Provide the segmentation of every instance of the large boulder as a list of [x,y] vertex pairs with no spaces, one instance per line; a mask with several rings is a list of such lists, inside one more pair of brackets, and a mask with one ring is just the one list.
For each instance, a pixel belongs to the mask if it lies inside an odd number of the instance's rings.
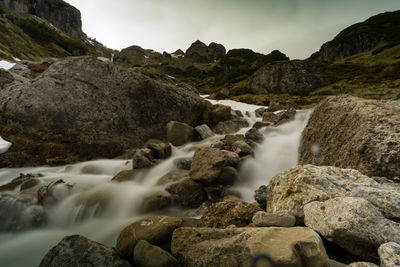
[[88,239],[79,235],[73,235],[71,236],[66,236],[44,256],[39,266],[42,267],[56,267],[79,266],[91,266],[106,267],[110,266],[117,267],[127,267],[131,266],[127,261],[121,260],[115,251],[101,244]]
[[154,216],[145,218],[133,223],[122,230],[117,239],[116,248],[118,253],[122,258],[127,259],[132,259],[134,249],[139,240],[145,240],[154,245],[162,245],[169,242],[171,238],[173,231],[177,228],[181,226],[183,222],[181,218],[174,217],[160,216]]
[[204,189],[203,185],[195,182],[190,178],[186,178],[176,182],[168,185],[165,190],[172,195],[173,203],[181,207],[188,208],[197,208],[207,199],[207,195]]
[[378,260],[377,250],[380,245],[391,241],[400,243],[400,224],[385,218],[379,210],[372,204],[366,200],[361,198],[347,197],[340,197],[321,202],[315,201],[304,206],[305,223],[308,227],[318,232],[328,240],[337,244],[352,253],[364,259],[374,260]]
[[[166,138],[165,128],[167,123],[173,120],[190,124],[194,124],[199,120],[204,108],[204,101],[199,95],[179,87],[158,82],[137,73],[131,69],[127,69],[90,57],[75,57],[60,60],[53,64],[42,74],[38,78],[22,84],[9,86],[0,91],[0,107],[2,111],[0,119],[0,124],[12,125],[18,130],[21,137],[26,138],[32,136],[39,137],[47,142],[60,143],[64,149],[62,155],[69,153],[74,155],[74,160],[98,157],[113,157],[121,153],[123,149],[142,146],[150,138]],[[31,147],[33,143],[17,142],[14,147],[15,151],[24,151],[30,148],[29,152],[37,156],[37,151]],[[0,135],[13,142],[15,135],[5,128],[0,127]]]
[[170,143],[175,146],[180,146],[186,143],[190,142],[194,140],[194,128],[189,125],[188,124],[175,121],[172,121],[167,124],[167,138]]
[[230,228],[226,229],[204,228],[189,228],[183,227],[174,231],[171,244],[171,250],[173,254],[183,266],[214,266],[247,267],[254,266],[252,263],[253,259],[260,254],[269,256],[275,263],[273,266],[280,266],[285,267],[294,266],[318,266],[320,267],[329,266],[329,260],[321,239],[318,234],[310,229],[301,227],[291,228]]
[[287,210],[293,213],[297,218],[297,222],[301,223],[304,217],[303,210],[304,205],[314,201],[325,201],[332,198],[349,196],[363,198],[372,203],[388,218],[395,220],[400,220],[400,193],[399,186],[394,183],[384,183],[380,184],[374,180],[360,173],[359,171],[350,169],[342,169],[334,167],[321,167],[309,165],[297,166],[273,177],[268,185],[267,202],[267,211],[272,213],[283,210]]
[[246,226],[250,224],[255,213],[262,210],[256,204],[244,202],[240,200],[236,199],[226,199],[226,200],[213,204],[209,209],[207,213],[202,216],[197,226],[206,227],[225,228],[231,225],[234,225],[238,227],[242,227]]
[[144,240],[140,240],[137,244],[134,249],[134,262],[135,266],[140,267],[178,267],[179,265],[178,261],[169,253],[159,247],[152,245],[148,242]]
[[309,120],[307,125],[302,134],[299,152],[299,164],[313,164],[323,166],[333,166],[356,169],[366,175],[392,178],[400,175],[400,100],[367,100],[350,96],[337,96],[327,98],[316,107]]
[[186,58],[188,58],[195,62],[202,63],[209,63],[219,59],[225,55],[226,54],[226,50],[223,45],[212,42],[209,46],[198,40],[197,40],[188,48],[185,54],[186,54]]
[[328,83],[328,80],[323,70],[315,64],[308,61],[295,60],[291,61],[283,62],[273,64],[269,64],[259,69],[249,81],[249,87],[253,92],[258,94],[273,93],[282,93],[299,92],[303,90],[307,91],[315,89]]

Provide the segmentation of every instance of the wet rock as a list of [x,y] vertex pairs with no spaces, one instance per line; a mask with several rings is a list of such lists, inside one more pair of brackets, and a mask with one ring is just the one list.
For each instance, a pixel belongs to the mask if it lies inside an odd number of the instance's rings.
[[169,142],[175,146],[180,146],[186,143],[190,142],[194,140],[194,128],[189,125],[184,123],[173,121],[172,121],[167,124],[167,138]]
[[263,115],[263,121],[264,123],[268,123],[273,125],[277,123],[279,120],[279,116],[272,112],[265,112]]
[[165,190],[172,195],[173,203],[181,207],[188,208],[197,208],[207,199],[207,195],[202,185],[193,181],[189,178],[186,178],[171,184],[167,186]]
[[295,226],[296,218],[294,215],[287,211],[281,211],[274,213],[267,213],[262,211],[258,211],[253,217],[252,222],[258,227],[273,227],[271,226],[280,227],[291,227]]
[[278,117],[277,125],[280,125],[289,121],[291,121],[295,119],[296,110],[295,108],[291,108],[291,109],[284,111],[281,112],[277,114],[279,118]]
[[121,260],[115,251],[99,243],[90,240],[80,235],[73,235],[71,236],[66,236],[44,256],[39,266],[42,267],[77,266],[93,266],[106,267],[110,266],[127,267],[131,266],[128,262]]
[[234,225],[238,227],[242,227],[246,226],[252,222],[252,219],[255,213],[261,210],[258,206],[250,203],[247,203],[237,199],[227,199],[220,202],[214,204],[210,207],[208,212],[200,219],[198,226],[200,227],[204,227],[225,228],[231,225]]
[[204,123],[211,127],[211,128],[215,126],[220,122],[227,121],[232,119],[231,108],[230,106],[220,105],[221,104],[214,105],[207,101],[206,102],[206,106],[205,110],[202,115],[202,119]]
[[235,168],[228,166],[229,167],[225,167],[221,168],[221,172],[219,176],[215,181],[217,184],[226,185],[233,185],[237,180],[239,176],[239,174]]
[[118,173],[118,174],[111,179],[111,181],[120,183],[121,182],[129,181],[133,181],[135,178],[137,174],[137,170],[125,170]]
[[0,198],[0,232],[16,232],[28,230],[42,226],[45,222],[46,215],[44,210],[42,206],[40,206],[37,200],[34,196],[3,194]]
[[245,141],[245,136],[243,135],[227,135],[221,140],[224,144],[224,146],[226,150],[232,150],[232,147],[235,142],[240,141]]
[[249,140],[256,143],[260,143],[264,140],[264,136],[259,132],[257,128],[252,128],[246,132],[245,135],[247,141],[249,141]]
[[[302,134],[299,152],[299,164],[313,164],[323,166],[333,166],[356,169],[366,175],[392,178],[400,176],[400,135],[400,100],[367,100],[350,96],[328,97],[316,107],[309,120],[307,125]],[[316,145],[320,148],[317,154],[313,149]]]
[[250,126],[249,125],[249,124],[246,120],[242,118],[243,119],[234,119],[227,121],[219,122],[213,129],[215,133],[220,134],[230,134],[234,133],[238,131],[242,128]]
[[40,187],[37,192],[37,198],[39,203],[44,206],[51,206],[56,204],[69,195],[73,187],[71,184],[65,183],[61,178],[60,180],[54,181],[50,183],[47,185]]
[[285,108],[285,106],[278,102],[270,102],[270,103],[267,109],[267,112],[274,112],[278,111],[286,109]]
[[200,138],[202,140],[206,139],[210,137],[214,136],[214,134],[210,128],[205,124],[195,127],[195,131]]
[[232,150],[240,156],[243,156],[253,154],[253,151],[251,147],[244,141],[236,141],[236,142],[232,144]]
[[271,126],[274,124],[270,122],[256,122],[255,124],[254,122],[253,128],[257,129],[258,130],[264,127]]
[[380,256],[380,266],[383,267],[389,267],[400,266],[400,245],[397,243],[393,242],[389,242],[381,245],[378,250],[379,258]]
[[164,209],[172,205],[172,197],[170,193],[163,191],[159,191],[150,194],[143,199],[140,207],[139,210],[141,213],[147,213]]
[[171,183],[178,182],[184,179],[189,178],[189,171],[187,170],[177,169],[179,170],[174,170],[169,172],[160,178],[159,179],[157,183],[157,185],[165,185]]
[[30,189],[41,184],[41,181],[39,179],[33,178],[31,179],[29,179],[21,184],[20,191],[22,191]]
[[255,113],[256,117],[262,117],[265,112],[266,112],[266,108],[262,107],[263,108],[259,108],[255,110]]
[[175,162],[173,162],[176,167],[176,168],[184,170],[190,170],[191,165],[192,161],[192,158],[178,158],[173,161]]
[[219,140],[218,141],[214,141],[210,146],[211,148],[215,148],[220,150],[224,149],[225,145],[225,143],[223,141]]
[[134,170],[137,169],[143,169],[150,168],[155,165],[155,162],[154,162],[152,157],[151,150],[147,148],[145,148],[137,151],[134,155],[132,161],[132,167]]
[[170,157],[172,152],[172,149],[170,144],[157,139],[151,139],[146,143],[145,147],[150,149],[151,151],[152,157],[156,159],[165,159]]
[[205,147],[206,148],[201,148],[196,151],[193,158],[190,171],[190,177],[195,181],[202,183],[209,184],[217,182],[220,175],[223,167],[234,166],[238,163],[239,159],[238,155],[236,153],[225,151],[227,152],[222,151],[218,149]]
[[310,228],[318,232],[328,240],[337,244],[352,253],[364,259],[371,260],[378,260],[377,250],[380,245],[391,241],[400,242],[400,224],[387,219],[382,214],[377,208],[365,199],[349,197],[338,197],[322,202],[315,201],[304,206],[304,222]]
[[274,212],[282,210],[288,210],[294,214],[297,219],[297,223],[302,223],[303,219],[303,206],[313,201],[324,201],[332,198],[345,196],[362,197],[373,203],[386,217],[400,222],[399,211],[400,196],[398,187],[394,184],[379,184],[374,180],[362,174],[356,170],[348,169],[342,169],[334,167],[322,167],[310,165],[297,166],[272,178],[268,186],[267,212]]
[[135,266],[140,267],[178,267],[179,263],[171,254],[157,246],[152,245],[148,242],[144,240],[140,240],[137,244],[134,249],[134,262]]
[[[0,93],[0,99],[2,114],[0,123],[8,123],[22,126],[27,132],[20,136],[26,139],[29,134],[40,133],[40,140],[34,144],[35,148],[27,146],[27,142],[20,142],[15,149],[33,156],[37,156],[37,148],[44,142],[50,141],[66,146],[64,156],[68,162],[101,157],[109,157],[113,158],[121,154],[126,149],[143,146],[149,138],[155,138],[162,139],[166,137],[165,127],[169,121],[179,121],[189,124],[193,124],[199,121],[205,106],[204,101],[198,94],[173,85],[156,81],[137,73],[133,69],[128,69],[90,57],[70,57],[58,61],[53,64],[43,73],[35,79],[24,83],[5,88]],[[33,157],[35,165],[39,163],[37,158]],[[30,92],[29,96],[21,92]]]
[[303,227],[289,228],[230,228],[225,229],[205,228],[188,228],[184,227],[178,229],[174,232],[171,244],[171,249],[172,253],[183,266],[217,266],[248,267],[253,266],[252,262],[256,255],[264,254],[270,256],[275,263],[275,266],[313,266],[326,267],[330,266],[328,257],[325,250],[321,239],[318,234],[311,230]]
[[171,240],[172,233],[174,230],[182,225],[182,219],[176,217],[158,216],[154,216],[145,218],[133,223],[122,230],[117,239],[116,249],[121,258],[127,259],[131,259],[133,255],[134,248],[139,240],[145,240],[154,245],[161,245],[167,243]]
[[19,177],[15,178],[10,182],[4,185],[0,186],[0,191],[11,191],[13,190],[23,183],[30,180],[34,178],[35,176],[31,174],[20,174]]
[[261,185],[254,193],[254,197],[257,202],[263,210],[265,210],[267,205],[267,199],[268,187],[265,185]]

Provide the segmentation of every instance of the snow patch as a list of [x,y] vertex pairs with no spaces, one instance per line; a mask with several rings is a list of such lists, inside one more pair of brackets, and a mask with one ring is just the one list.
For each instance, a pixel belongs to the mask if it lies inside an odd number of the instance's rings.
[[1,137],[0,138],[0,154],[7,152],[10,147],[11,147],[12,143],[9,142],[5,140]]
[[16,63],[10,62],[4,60],[0,60],[0,68],[7,70],[11,69],[14,65],[15,66]]

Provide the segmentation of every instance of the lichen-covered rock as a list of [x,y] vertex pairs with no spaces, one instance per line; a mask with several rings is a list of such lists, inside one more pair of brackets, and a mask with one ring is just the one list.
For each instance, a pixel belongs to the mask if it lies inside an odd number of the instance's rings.
[[[19,138],[26,138],[31,134],[41,137],[45,143],[53,142],[65,146],[64,152],[61,156],[66,157],[67,162],[102,157],[115,157],[122,154],[123,150],[144,145],[149,138],[157,138],[162,139],[166,137],[165,127],[169,121],[178,121],[189,124],[193,124],[199,121],[204,109],[204,100],[197,94],[179,87],[159,82],[137,73],[131,69],[127,69],[90,57],[71,57],[57,61],[36,79],[20,84],[8,86],[0,91],[0,107],[2,111],[0,123],[6,124],[21,125],[22,132]],[[14,148],[18,151],[29,153],[37,157],[37,150],[31,148],[32,144],[27,146],[25,142],[14,143]],[[0,129],[0,136],[8,139],[10,135]],[[33,145],[39,146],[43,143],[39,141]]]
[[227,199],[220,202],[214,204],[210,207],[208,212],[201,218],[198,224],[199,227],[204,227],[225,228],[231,225],[234,225],[238,227],[242,227],[246,226],[252,222],[252,219],[255,213],[262,210],[257,205],[250,203],[244,202],[240,200],[236,199]]
[[223,167],[234,166],[239,162],[239,157],[235,152],[222,151],[218,149],[206,147],[205,148],[201,148],[196,151],[193,158],[190,170],[190,177],[195,181],[207,184],[214,183],[219,183],[220,181],[218,180],[221,175]]
[[348,251],[364,259],[373,260],[378,260],[377,250],[380,245],[391,241],[400,242],[400,224],[385,218],[377,208],[365,199],[350,197],[338,197],[322,202],[315,201],[304,206],[304,221],[306,226],[318,232],[328,240],[337,244]]
[[322,167],[310,165],[297,166],[273,177],[268,186],[267,211],[272,213],[282,210],[287,210],[293,213],[296,217],[299,224],[303,219],[303,206],[313,201],[324,201],[332,198],[344,196],[362,197],[375,205],[386,217],[397,220],[400,220],[399,213],[400,193],[398,187],[394,184],[388,183],[380,184],[356,170],[348,169],[342,169],[334,167]]
[[241,267],[250,267],[255,256],[261,254],[266,254],[275,262],[274,266],[291,266],[295,267],[308,266],[329,267],[329,260],[321,239],[318,234],[310,229],[302,227],[290,228],[229,228],[225,229],[205,228],[189,228],[183,227],[174,231],[171,246],[172,253],[183,266],[199,266],[206,267],[210,266]]
[[136,245],[139,240],[145,240],[154,245],[161,245],[167,243],[171,240],[172,233],[174,230],[182,225],[182,219],[177,217],[157,216],[145,218],[133,223],[122,230],[117,239],[116,247],[117,251],[121,258],[128,259],[132,258],[134,249]]
[[258,227],[269,227],[273,226],[278,227],[291,227],[295,226],[296,218],[294,215],[287,211],[281,211],[274,213],[267,213],[263,211],[258,211],[253,217],[252,222]]
[[393,242],[389,242],[389,243],[382,244],[378,249],[378,253],[380,258],[380,266],[383,267],[391,267],[400,266],[400,245],[397,243]]
[[56,267],[79,266],[91,266],[106,267],[110,266],[115,267],[127,267],[131,266],[127,261],[121,260],[115,251],[99,243],[90,240],[80,235],[73,235],[71,236],[66,236],[44,256],[39,266],[42,267]]
[[194,140],[194,129],[190,125],[183,123],[175,121],[172,121],[167,124],[167,138],[169,142],[175,146],[180,146],[186,143],[190,142]]
[[148,242],[144,240],[140,240],[137,244],[134,249],[134,262],[135,266],[140,267],[178,267],[179,263],[171,254],[157,246],[152,245]]
[[292,60],[273,64],[268,64],[257,71],[249,81],[249,87],[255,94],[276,93],[287,93],[295,91],[316,89],[328,83],[328,80],[323,70],[323,69],[309,61]]
[[[302,134],[299,152],[299,164],[313,164],[323,166],[333,166],[356,169],[366,175],[392,178],[400,175],[400,100],[367,100],[350,96],[334,96],[322,101],[314,110]],[[316,146],[320,147],[318,151],[312,148]]]

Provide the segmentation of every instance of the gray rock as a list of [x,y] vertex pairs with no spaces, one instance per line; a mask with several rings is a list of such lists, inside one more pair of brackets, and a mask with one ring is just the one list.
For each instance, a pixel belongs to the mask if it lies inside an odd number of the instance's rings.
[[189,125],[184,123],[173,121],[172,121],[167,124],[167,138],[169,142],[175,146],[180,146],[186,143],[190,142],[194,140],[194,128]]
[[140,267],[178,267],[179,263],[171,254],[157,246],[152,245],[148,242],[144,240],[140,240],[137,244],[134,249],[134,262],[135,266]]
[[391,267],[400,266],[400,245],[397,243],[393,242],[389,242],[389,243],[382,244],[378,249],[378,253],[380,258],[380,266],[383,267]]
[[9,71],[5,70],[0,68],[0,90],[6,85],[14,81],[14,78]]
[[264,140],[264,136],[258,131],[258,129],[253,127],[245,133],[246,140],[249,140],[256,143],[260,143]]
[[[66,147],[64,156],[68,156],[69,161],[103,157],[115,157],[122,153],[124,148],[141,147],[150,138],[157,138],[162,139],[166,137],[165,127],[169,121],[179,121],[190,124],[198,122],[204,109],[204,101],[199,95],[185,89],[156,81],[137,73],[131,69],[127,69],[90,57],[70,57],[56,62],[37,78],[22,84],[9,86],[0,91],[0,108],[2,112],[0,123],[8,122],[23,126],[27,131],[24,135],[40,132],[41,139],[62,144]],[[22,144],[14,144],[17,151],[28,151]]]
[[207,199],[207,195],[202,185],[193,181],[189,178],[186,178],[171,184],[167,186],[165,190],[171,194],[173,199],[173,203],[181,207],[188,208],[197,208]]
[[262,117],[262,115],[266,112],[266,108],[262,107],[263,108],[259,108],[255,110],[255,113],[256,117]]
[[378,260],[377,250],[380,245],[391,241],[400,242],[400,224],[385,218],[377,208],[365,199],[349,197],[338,197],[322,202],[312,202],[304,206],[304,221],[306,226],[318,232],[328,240],[337,244],[348,251],[367,260]]
[[207,139],[208,138],[214,136],[214,134],[210,128],[205,124],[195,127],[195,132],[197,133],[201,140]]
[[240,156],[243,156],[253,154],[253,149],[244,141],[236,141],[236,142],[232,144],[232,150]]
[[268,64],[257,71],[252,77],[249,82],[249,87],[255,94],[276,93],[283,93],[298,92],[304,90],[312,90],[323,86],[329,82],[323,69],[316,64],[309,61],[293,60],[291,61],[281,62],[273,64]]
[[106,267],[110,266],[121,267],[127,267],[131,266],[128,262],[121,260],[115,251],[99,243],[90,240],[80,235],[73,235],[71,236],[66,236],[44,256],[39,266],[42,267],[56,267],[79,266],[93,266]]
[[205,228],[189,228],[183,227],[174,231],[171,244],[171,252],[183,266],[215,266],[246,267],[254,266],[252,261],[256,255],[263,254],[269,255],[275,263],[275,266],[308,266],[329,267],[329,259],[324,248],[321,238],[312,230],[304,227],[288,228],[229,228],[225,229]]
[[254,215],[252,220],[254,224],[258,227],[269,227],[273,226],[278,227],[291,227],[295,226],[296,218],[294,215],[287,211],[281,211],[274,213],[268,213],[261,211],[259,211]]
[[[337,96],[328,98],[320,103],[314,110],[302,134],[299,152],[299,164],[313,164],[323,166],[333,166],[356,169],[368,176],[378,176],[392,178],[400,176],[400,131],[400,100],[367,100],[350,96]],[[320,153],[315,153],[315,146],[320,147]]]
[[296,110],[295,108],[291,108],[291,109],[284,111],[281,112],[277,114],[279,118],[278,119],[277,125],[280,125],[286,122],[291,121],[295,119]]
[[266,185],[262,185],[256,190],[255,190],[254,194],[254,198],[263,210],[265,210],[267,205],[267,198],[268,188]]
[[273,124],[273,125],[277,123],[279,120],[279,116],[272,112],[271,112],[268,111],[263,114],[263,121],[261,122],[268,123]]

